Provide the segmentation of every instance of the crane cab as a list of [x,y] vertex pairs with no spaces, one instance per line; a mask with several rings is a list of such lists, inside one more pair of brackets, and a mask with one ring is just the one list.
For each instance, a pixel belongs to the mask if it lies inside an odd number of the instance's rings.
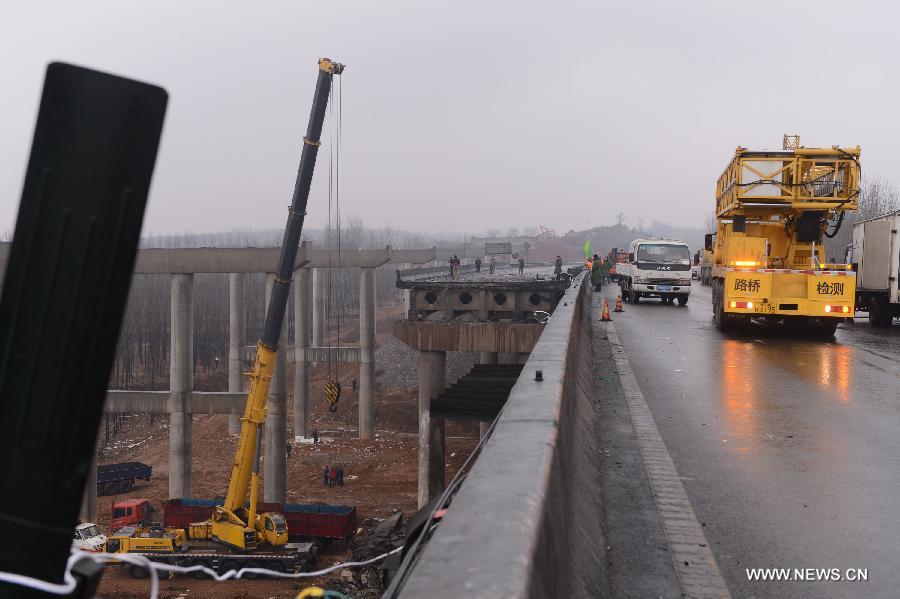
[[288,532],[285,518],[282,514],[274,512],[268,512],[257,516],[257,531],[262,535],[264,542],[272,546],[276,547],[285,545],[288,541]]

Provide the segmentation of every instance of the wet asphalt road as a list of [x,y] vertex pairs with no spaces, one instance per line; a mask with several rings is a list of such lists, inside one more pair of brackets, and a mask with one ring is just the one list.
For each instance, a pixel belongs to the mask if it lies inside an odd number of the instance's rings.
[[[633,369],[733,597],[900,597],[900,325],[888,330],[871,330],[865,318],[839,328],[834,339],[788,337],[783,331],[755,325],[746,333],[723,336],[711,323],[710,288],[697,285],[687,307],[661,305],[657,299],[644,299],[636,306],[625,304],[624,314],[613,314],[614,323]],[[868,568],[868,582],[749,582],[744,568]],[[603,295],[613,298],[619,287],[605,286]]]

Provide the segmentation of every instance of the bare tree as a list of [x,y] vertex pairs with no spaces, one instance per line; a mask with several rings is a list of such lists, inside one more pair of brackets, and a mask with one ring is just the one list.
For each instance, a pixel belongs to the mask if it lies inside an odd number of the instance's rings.
[[860,194],[858,200],[858,212],[843,212],[843,219],[839,216],[828,225],[827,233],[830,237],[826,236],[825,243],[827,258],[828,262],[843,262],[847,247],[852,241],[852,230],[855,223],[900,209],[900,194],[893,182],[877,177],[862,180]]

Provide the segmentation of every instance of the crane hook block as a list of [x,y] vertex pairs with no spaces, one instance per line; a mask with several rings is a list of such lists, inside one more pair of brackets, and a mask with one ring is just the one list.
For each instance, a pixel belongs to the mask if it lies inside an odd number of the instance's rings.
[[337,412],[337,402],[339,401],[341,394],[341,386],[339,382],[335,380],[333,380],[326,383],[323,389],[324,396],[326,401],[329,405],[329,412]]

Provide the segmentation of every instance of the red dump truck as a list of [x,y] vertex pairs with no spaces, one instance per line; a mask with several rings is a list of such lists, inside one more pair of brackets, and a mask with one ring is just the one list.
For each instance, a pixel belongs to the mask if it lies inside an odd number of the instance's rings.
[[[273,512],[283,514],[287,523],[290,542],[310,541],[327,542],[333,540],[347,540],[356,529],[356,508],[352,506],[317,504],[284,504],[259,502],[257,507],[258,513]],[[223,504],[221,500],[185,499],[172,499],[163,503],[163,523],[166,528],[181,528],[188,530],[191,523],[202,521],[209,519],[214,506]]]

